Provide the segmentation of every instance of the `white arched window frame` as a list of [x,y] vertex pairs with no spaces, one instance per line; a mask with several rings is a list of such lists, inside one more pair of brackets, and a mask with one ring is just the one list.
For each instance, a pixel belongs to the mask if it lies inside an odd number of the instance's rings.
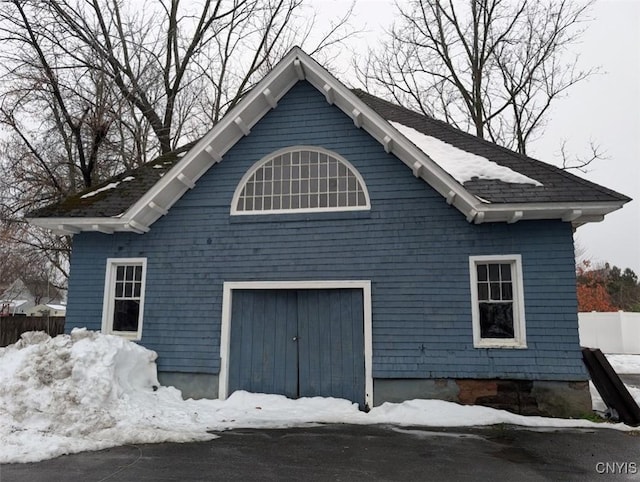
[[272,153],[255,163],[244,175],[237,187],[232,200],[231,215],[350,211],[370,210],[370,198],[362,176],[347,160],[334,152],[315,146],[292,146]]

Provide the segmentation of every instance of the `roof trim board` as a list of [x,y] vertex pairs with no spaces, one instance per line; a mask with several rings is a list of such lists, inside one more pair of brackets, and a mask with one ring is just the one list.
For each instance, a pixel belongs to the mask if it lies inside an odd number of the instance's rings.
[[29,222],[62,234],[75,234],[81,231],[96,231],[107,233],[122,231],[141,233],[148,232],[152,224],[162,216],[215,164],[222,161],[226,153],[243,137],[250,134],[251,130],[271,109],[276,108],[280,99],[300,80],[306,80],[325,96],[328,103],[339,108],[353,120],[355,126],[364,130],[380,143],[386,152],[393,154],[410,168],[415,176],[421,178],[445,198],[447,203],[455,207],[471,222],[478,224],[484,222],[514,222],[531,219],[561,219],[576,226],[589,222],[601,220],[605,214],[620,208],[625,202],[603,202],[491,204],[475,196],[362,100],[298,47],[294,47],[254,88],[141,197],[120,216],[99,218],[67,217],[30,217]]

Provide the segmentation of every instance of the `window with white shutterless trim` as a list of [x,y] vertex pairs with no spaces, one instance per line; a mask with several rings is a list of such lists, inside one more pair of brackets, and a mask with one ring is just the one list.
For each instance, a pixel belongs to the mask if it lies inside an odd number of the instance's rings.
[[103,306],[102,333],[119,335],[130,339],[141,340],[146,282],[146,258],[107,258],[104,299]]
[[274,152],[256,163],[244,176],[237,187],[232,201],[231,214],[239,215],[248,214],[272,214],[292,212],[370,210],[370,200],[363,178],[349,162],[334,152],[322,148],[309,146],[294,146]]
[[473,256],[469,257],[472,301],[472,317],[474,346],[478,348],[526,348],[526,331],[524,307],[524,300],[521,255],[496,255],[494,256]]

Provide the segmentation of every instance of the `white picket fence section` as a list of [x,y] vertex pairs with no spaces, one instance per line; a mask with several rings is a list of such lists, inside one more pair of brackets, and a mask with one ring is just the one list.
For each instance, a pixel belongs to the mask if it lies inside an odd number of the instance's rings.
[[609,313],[599,312],[579,313],[579,333],[581,346],[600,349],[606,354],[640,354],[640,313],[620,312]]

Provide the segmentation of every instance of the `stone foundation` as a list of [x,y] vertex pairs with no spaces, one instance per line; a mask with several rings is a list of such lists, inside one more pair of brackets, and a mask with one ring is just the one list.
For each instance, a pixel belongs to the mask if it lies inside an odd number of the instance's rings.
[[505,380],[449,379],[428,380],[392,379],[394,380],[376,379],[374,383],[374,405],[379,405],[385,402],[399,402],[412,398],[437,399],[457,402],[468,405],[480,405],[505,410],[524,415],[537,415],[559,417],[580,417],[592,412],[588,381],[551,381]]
[[199,399],[203,398],[214,399],[218,398],[218,376],[216,375],[193,373],[171,372],[158,372],[158,380],[162,386],[172,386],[181,390],[183,399]]

